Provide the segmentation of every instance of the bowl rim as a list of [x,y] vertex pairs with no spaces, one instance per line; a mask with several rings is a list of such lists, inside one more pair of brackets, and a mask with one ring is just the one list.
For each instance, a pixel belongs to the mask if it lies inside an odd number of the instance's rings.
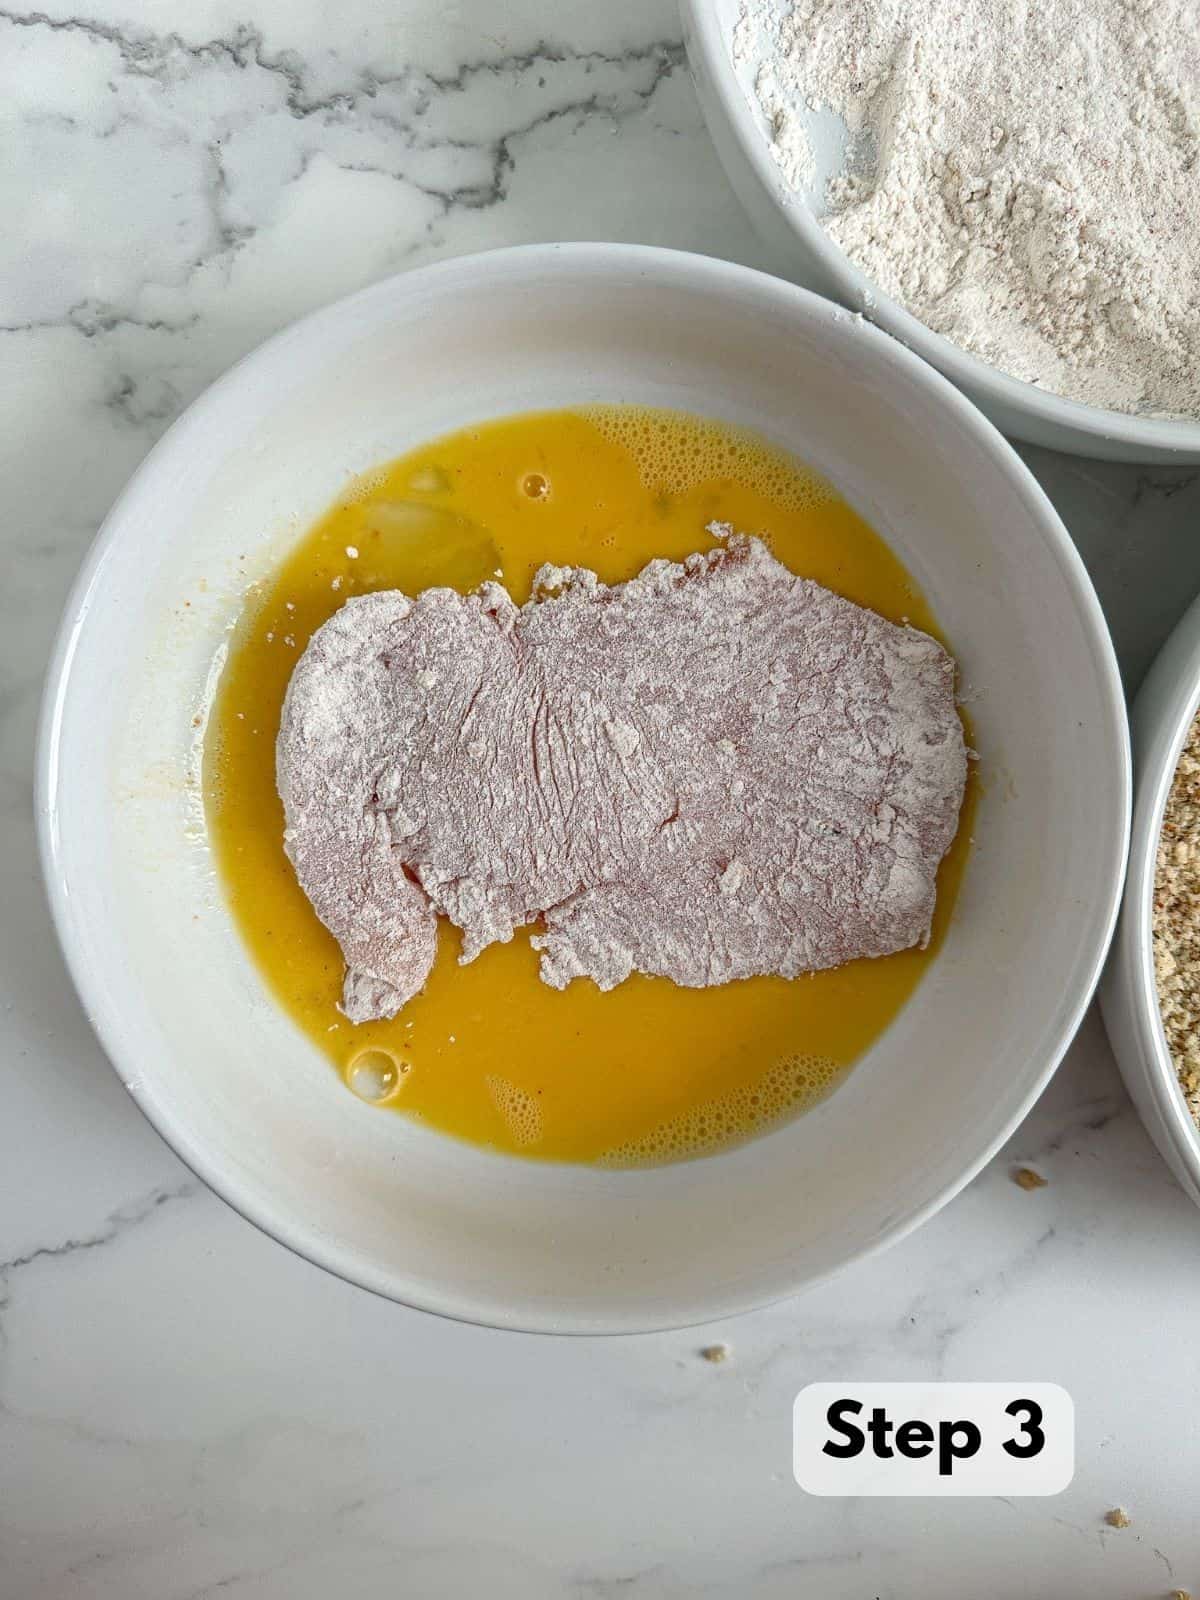
[[1200,459],[1200,419],[1143,416],[1110,410],[1053,393],[1007,373],[967,351],[921,321],[859,269],[822,228],[804,195],[790,189],[759,129],[737,74],[714,0],[679,0],[687,49],[701,52],[707,75],[743,155],[793,233],[831,279],[844,303],[863,312],[948,376],[956,384],[980,395],[986,403],[1003,406],[1056,429],[1070,428],[1086,439],[1106,440],[1137,450],[1178,453],[1181,460]]
[[[100,526],[71,589],[53,647],[42,696],[35,769],[35,811],[40,862],[59,945],[86,1015],[111,1065],[151,1125],[194,1174],[244,1218],[306,1260],[385,1298],[468,1323],[535,1333],[618,1335],[683,1328],[760,1309],[815,1286],[906,1236],[943,1207],[991,1160],[1036,1103],[1074,1037],[1097,987],[1120,908],[1130,824],[1131,760],[1121,681],[1109,630],[1087,569],[1053,505],[1028,468],[991,422],[944,376],[887,333],[866,323],[850,323],[846,311],[796,284],[727,260],[662,247],[606,242],[517,245],[454,257],[383,279],[289,324],[240,359],[190,404],[141,461]],[[1102,913],[1090,928],[1079,990],[1047,1033],[1045,1058],[1018,1104],[960,1171],[926,1199],[897,1212],[875,1236],[831,1265],[801,1277],[786,1273],[772,1288],[726,1292],[702,1307],[692,1304],[671,1315],[570,1309],[553,1316],[529,1308],[513,1312],[490,1298],[477,1302],[449,1287],[431,1292],[355,1256],[284,1210],[262,1205],[214,1156],[160,1110],[152,1094],[135,1075],[130,1083],[118,1064],[126,1054],[125,1024],[98,969],[90,966],[74,929],[71,897],[60,867],[57,808],[60,745],[74,659],[106,561],[120,538],[125,509],[163,459],[186,443],[240,386],[248,367],[264,365],[316,332],[356,317],[366,307],[456,276],[468,282],[513,267],[526,271],[532,281],[556,270],[591,273],[598,281],[665,275],[696,288],[750,295],[786,314],[843,325],[846,333],[873,346],[878,359],[932,390],[982,446],[1001,460],[1047,543],[1078,608],[1079,622],[1103,686],[1111,740],[1117,755],[1115,807],[1104,846],[1105,895]]]
[[1138,768],[1128,870],[1123,900],[1121,936],[1113,952],[1113,966],[1124,969],[1127,1013],[1138,1058],[1135,1064],[1122,1052],[1118,1059],[1123,1071],[1138,1069],[1154,1100],[1161,1128],[1178,1160],[1190,1174],[1196,1194],[1200,1198],[1200,1135],[1180,1086],[1162,1021],[1154,965],[1152,917],[1158,853],[1166,804],[1186,737],[1200,709],[1200,599],[1198,595],[1170,634],[1138,693],[1132,716]]

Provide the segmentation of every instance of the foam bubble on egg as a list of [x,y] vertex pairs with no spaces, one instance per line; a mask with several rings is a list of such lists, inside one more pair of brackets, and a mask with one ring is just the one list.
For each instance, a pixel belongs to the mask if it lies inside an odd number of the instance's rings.
[[515,1144],[522,1147],[537,1143],[542,1136],[543,1127],[542,1110],[537,1098],[508,1079],[498,1075],[489,1075],[486,1080],[489,1092]]
[[712,479],[731,478],[791,511],[818,506],[837,499],[836,491],[824,479],[758,437],[726,424],[666,410],[627,406],[594,405],[580,410],[608,441],[624,448],[632,456],[646,485],[669,495],[681,494],[698,484]]
[[846,1070],[828,1056],[797,1053],[778,1060],[757,1081],[699,1103],[660,1124],[642,1136],[609,1149],[600,1158],[600,1165],[619,1168],[656,1165],[711,1153],[744,1140],[779,1123],[826,1095]]

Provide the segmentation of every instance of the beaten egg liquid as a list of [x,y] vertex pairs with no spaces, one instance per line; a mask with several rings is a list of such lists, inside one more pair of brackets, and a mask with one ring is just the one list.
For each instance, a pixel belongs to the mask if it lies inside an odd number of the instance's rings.
[[654,557],[681,559],[716,542],[705,530],[714,519],[763,538],[784,565],[885,616],[938,633],[925,601],[888,547],[823,481],[753,435],[681,414],[608,407],[511,418],[448,436],[366,476],[317,524],[249,603],[236,629],[209,720],[203,782],[210,837],[234,919],[279,1003],[359,1093],[465,1140],[526,1156],[630,1166],[707,1153],[767,1128],[826,1094],[904,1005],[936,951],[948,923],[966,858],[971,786],[956,842],[942,865],[931,946],[789,980],[766,976],[699,991],[637,974],[606,995],[582,978],[560,992],[543,985],[525,930],[460,968],[458,931],[443,923],[437,960],[425,989],[392,1020],[352,1026],[337,1008],[344,972],[342,954],[304,897],[282,848],[284,817],[275,782],[275,743],[287,682],[312,633],[351,595],[377,589],[471,588],[497,574],[520,603],[542,563],[588,566],[609,584],[629,579]]

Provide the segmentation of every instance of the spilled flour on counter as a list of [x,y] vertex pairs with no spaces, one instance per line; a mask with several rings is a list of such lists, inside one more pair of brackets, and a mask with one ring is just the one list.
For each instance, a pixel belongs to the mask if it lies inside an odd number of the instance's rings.
[[794,0],[745,0],[733,47],[740,59],[758,59],[757,93],[773,131],[773,151],[786,179],[799,190],[811,183],[813,166],[805,113],[826,108],[844,119],[852,139],[849,168],[829,184],[823,227],[858,267],[926,324],[986,362],[1061,395],[1124,412],[1200,416],[1200,4],[1195,0]]
[[678,564],[654,560],[632,581],[607,587],[588,569],[543,567],[524,607],[494,582],[469,595],[438,587],[411,599],[394,589],[353,598],[314,634],[290,681],[278,743],[277,778],[286,813],[286,847],[303,888],[348,961],[342,1007],[353,1022],[392,1015],[423,986],[434,959],[439,915],[463,930],[462,962],[534,921],[543,981],[557,989],[584,975],[606,990],[639,971],[698,988],[763,973],[791,976],[927,942],[938,866],[956,832],[967,764],[950,655],[928,634],[896,625],[790,572],[759,542],[714,527],[728,545]]

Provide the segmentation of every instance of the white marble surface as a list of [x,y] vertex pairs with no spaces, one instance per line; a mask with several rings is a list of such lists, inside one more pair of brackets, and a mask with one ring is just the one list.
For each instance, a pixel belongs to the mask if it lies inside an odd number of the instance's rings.
[[[726,1326],[638,1339],[556,1341],[455,1326],[372,1299],[289,1256],[199,1187],[140,1119],[92,1040],[66,980],[38,887],[31,823],[31,746],[40,678],[56,617],[85,546],[120,485],[167,422],[221,369],[291,317],[385,273],[441,255],[526,239],[647,239],[768,265],[717,165],[690,91],[672,0],[342,0],[94,0],[83,13],[43,0],[44,10],[0,12],[0,550],[0,1595],[5,1600],[322,1600],[331,1592],[374,1597],[880,1597],[1153,1596],[1199,1586],[1200,1217],[1176,1189],[1131,1113],[1095,1018],[1008,1153],[916,1237],[820,1291]],[[1057,1379],[1076,1397],[1079,1466],[1073,1487],[1055,1500],[847,1502],[807,1500],[789,1478],[789,1404],[807,1379],[928,1377]],[[1131,684],[1200,582],[1200,474],[1115,467],[1028,452],[1093,567]],[[1049,1186],[1025,1194],[1008,1177],[1014,1159],[1036,1162]],[[733,1345],[723,1367],[697,1358],[714,1337]],[[1119,1532],[1101,1520],[1118,1503],[1133,1517]]]

